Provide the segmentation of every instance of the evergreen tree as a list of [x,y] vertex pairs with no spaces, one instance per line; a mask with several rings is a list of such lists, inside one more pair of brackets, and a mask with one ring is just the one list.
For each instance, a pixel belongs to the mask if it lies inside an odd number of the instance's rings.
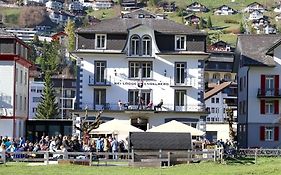
[[38,106],[36,113],[36,118],[39,119],[44,119],[57,118],[58,114],[59,114],[58,109],[58,105],[56,102],[56,98],[51,79],[51,74],[47,71],[44,78],[44,89],[41,97],[41,101]]
[[42,52],[40,59],[40,63],[43,73],[49,72],[51,74],[56,74],[58,70],[60,60],[59,56],[59,52],[60,48],[58,41],[53,41],[49,43],[48,44],[45,40],[43,43]]
[[68,20],[65,28],[65,32],[68,36],[68,51],[70,52],[74,50],[75,48],[75,25],[74,21],[70,20]]
[[242,23],[240,23],[240,32],[241,34],[245,33],[245,29]]
[[208,28],[212,28],[212,23],[210,15],[208,18],[207,25]]

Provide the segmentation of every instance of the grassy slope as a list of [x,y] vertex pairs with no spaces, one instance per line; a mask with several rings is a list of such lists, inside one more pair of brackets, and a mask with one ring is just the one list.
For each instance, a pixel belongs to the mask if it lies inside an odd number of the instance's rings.
[[224,165],[220,164],[216,164],[212,162],[194,164],[182,165],[166,168],[141,168],[119,167],[102,167],[104,166],[97,167],[75,166],[66,165],[34,166],[32,167],[21,164],[19,165],[9,165],[6,167],[0,164],[0,175],[12,174],[29,175],[81,175],[79,174],[88,175],[151,175],[194,175],[201,174],[216,175],[223,174],[228,175],[243,174],[269,174],[276,175],[281,174],[281,158],[258,158],[258,164],[256,165],[251,163],[243,165],[237,164]]
[[18,23],[18,19],[20,14],[20,8],[14,8],[0,7],[0,15],[5,16],[5,19],[7,20],[5,20],[9,26],[12,26],[17,24]]

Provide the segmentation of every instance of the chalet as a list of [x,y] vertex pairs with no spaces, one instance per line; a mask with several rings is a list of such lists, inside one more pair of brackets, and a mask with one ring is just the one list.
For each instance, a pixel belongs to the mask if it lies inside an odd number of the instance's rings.
[[186,11],[189,12],[208,12],[209,10],[206,6],[202,4],[197,2],[193,2],[193,3],[187,6]]
[[47,10],[52,11],[59,11],[63,9],[63,3],[62,3],[58,1],[54,1],[48,0],[50,1],[46,2],[46,6]]
[[203,19],[201,20],[201,18],[197,16],[192,14],[193,15],[189,15],[183,18],[185,19],[185,24],[188,25],[199,25],[201,21],[202,22],[203,22],[203,26],[206,26],[207,22],[207,21]]
[[263,13],[263,11],[264,13],[266,9],[265,8],[263,5],[257,2],[254,2],[250,4],[244,9],[244,12],[250,13],[256,10],[257,10]]
[[253,10],[250,14],[248,20],[257,20],[263,18],[264,18],[264,16],[262,12],[258,10]]
[[112,0],[96,0],[94,1],[92,6],[94,10],[105,9],[112,8],[114,4]]
[[237,11],[230,7],[226,5],[223,5],[215,9],[214,14],[217,15],[233,15],[239,12],[237,12]]

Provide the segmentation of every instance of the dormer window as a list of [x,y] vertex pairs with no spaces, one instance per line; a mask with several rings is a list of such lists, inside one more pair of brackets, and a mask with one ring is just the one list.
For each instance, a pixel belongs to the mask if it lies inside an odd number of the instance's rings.
[[145,56],[150,56],[151,54],[151,40],[150,36],[143,36],[142,41],[142,54]]
[[96,34],[95,44],[95,48],[98,49],[106,49],[106,34]]
[[140,49],[140,37],[138,35],[134,35],[131,37],[131,41],[130,43],[131,47],[130,48],[130,52],[132,56],[136,56],[139,55]]
[[184,35],[176,35],[175,38],[175,50],[186,50],[186,36]]

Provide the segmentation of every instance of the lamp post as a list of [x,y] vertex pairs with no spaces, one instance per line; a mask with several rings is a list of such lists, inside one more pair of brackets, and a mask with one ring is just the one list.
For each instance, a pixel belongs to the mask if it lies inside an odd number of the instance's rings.
[[61,119],[63,119],[63,117],[64,113],[63,115],[64,111],[63,112],[64,108],[64,75],[62,75],[62,88],[61,101]]

